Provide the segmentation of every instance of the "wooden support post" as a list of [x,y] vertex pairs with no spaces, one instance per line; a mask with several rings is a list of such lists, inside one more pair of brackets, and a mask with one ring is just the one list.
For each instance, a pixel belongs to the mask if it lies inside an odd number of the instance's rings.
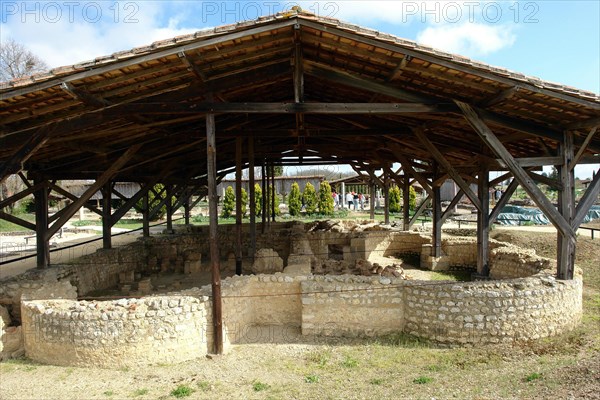
[[236,264],[236,275],[242,275],[242,180],[241,182],[242,174],[242,154],[243,138],[238,136],[236,139],[236,159],[235,174],[236,186],[235,190],[236,194],[236,246],[235,250]]
[[190,214],[191,208],[190,206],[191,196],[189,196],[184,203],[184,221],[185,225],[189,225],[190,223]]
[[146,193],[143,197],[143,208],[142,212],[143,222],[143,236],[145,237],[149,237],[150,235],[149,217],[150,209],[150,205],[148,192],[146,192]]
[[261,233],[265,234],[267,220],[266,217],[268,209],[267,202],[267,191],[268,187],[266,185],[267,180],[266,173],[266,166],[265,164],[266,160],[263,160],[261,167],[261,180],[262,190],[261,194],[262,196],[261,203],[262,201],[261,208],[261,219],[262,223],[261,228]]
[[272,217],[272,222],[276,222],[276,197],[275,176],[275,170],[274,165],[275,164],[271,163],[270,168],[270,173],[272,189],[272,193],[269,189],[270,201],[271,201],[270,205]]
[[254,168],[255,168],[254,145],[254,138],[250,137],[248,140],[249,173],[249,196],[250,226],[250,256],[252,260],[256,252],[256,204],[255,181],[255,173]]
[[431,201],[432,197],[428,195],[421,203],[417,208],[409,223],[409,230],[417,220],[426,208],[428,203]]
[[[46,184],[42,184],[34,193],[36,220],[36,235],[37,257],[37,268],[42,269],[46,268],[50,265],[49,240],[50,239],[47,235],[48,227],[48,189]],[[37,185],[39,182],[36,182],[36,187]]]
[[112,248],[111,223],[111,213],[112,183],[109,181],[103,186],[101,191],[102,195],[102,219],[103,241],[103,248],[108,249]]
[[405,172],[403,183],[403,230],[407,232],[410,228],[410,180],[407,174]]
[[[572,225],[575,215],[575,203],[574,170],[571,166],[572,161],[574,158],[573,133],[567,130],[564,134],[563,141],[559,143],[559,155],[563,161],[558,167],[558,172],[561,185],[558,195],[558,205],[560,213],[570,226]],[[557,274],[559,279],[573,279],[574,271],[576,244],[576,237],[558,231],[557,236]]]
[[490,219],[490,223],[493,223],[501,212],[504,207],[508,202],[518,186],[518,183],[516,179],[513,179],[510,183],[507,188],[502,195],[502,196],[490,214],[489,221]]
[[214,114],[206,114],[207,161],[208,194],[209,202],[209,215],[210,219],[209,232],[209,237],[211,268],[212,275],[213,327],[214,352],[218,355],[223,353],[222,307],[221,292],[220,262],[219,258],[218,235],[218,213],[217,204],[218,198],[216,180],[216,142],[215,121]]
[[490,227],[489,210],[489,171],[486,167],[482,167],[479,173],[478,180],[478,197],[481,204],[481,208],[477,214],[477,242],[478,246],[477,263],[477,271],[478,275],[486,277],[489,276],[489,231]]
[[[441,186],[438,184],[434,184],[432,187],[433,196],[432,231],[432,256],[437,258],[441,256],[441,239],[442,223],[441,200]],[[437,163],[434,163],[433,167],[434,171],[433,178],[434,182],[437,179],[439,172]]]
[[166,224],[166,229],[170,234],[173,230],[173,218],[172,218],[174,210],[173,209],[172,199],[173,195],[173,185],[171,184],[167,184],[166,187],[166,215],[167,219]]
[[[370,218],[371,220],[375,220],[375,206],[376,190],[375,183],[372,179],[370,182]],[[344,201],[345,203],[345,198],[342,202],[342,205]]]
[[389,177],[386,175],[384,179],[384,222],[386,225],[390,223],[389,212]]

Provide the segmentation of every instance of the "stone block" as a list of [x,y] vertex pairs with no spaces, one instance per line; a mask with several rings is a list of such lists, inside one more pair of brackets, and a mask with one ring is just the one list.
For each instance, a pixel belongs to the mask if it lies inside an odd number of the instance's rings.
[[120,272],[119,275],[119,283],[122,284],[130,284],[134,282],[135,280],[135,272],[133,271],[128,271],[124,272]]
[[264,248],[257,251],[254,258],[254,262],[251,269],[254,274],[270,274],[283,271],[283,261],[277,252],[272,249],[268,248]]

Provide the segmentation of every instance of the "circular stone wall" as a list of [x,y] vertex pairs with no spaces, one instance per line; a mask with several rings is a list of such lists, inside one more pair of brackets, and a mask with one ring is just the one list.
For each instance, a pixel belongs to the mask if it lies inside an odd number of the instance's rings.
[[161,363],[175,363],[190,360],[206,354],[206,311],[203,302],[198,298],[182,296],[176,297],[162,296],[137,299],[123,299],[116,301],[95,302],[63,300],[23,301],[22,306],[23,327],[26,355],[33,360],[50,364],[68,366],[93,366],[110,368]]

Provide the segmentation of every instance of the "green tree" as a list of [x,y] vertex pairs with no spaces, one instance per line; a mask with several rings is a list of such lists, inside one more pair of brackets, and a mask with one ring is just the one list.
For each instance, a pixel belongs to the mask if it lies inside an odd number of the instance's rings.
[[417,206],[417,194],[413,186],[410,186],[409,191],[409,206],[410,210],[415,210]]
[[244,188],[242,188],[241,191],[241,196],[242,200],[241,202],[242,216],[245,216],[246,214],[248,202],[248,194]]
[[262,205],[262,191],[261,187],[257,182],[255,185],[255,215],[257,216],[261,215]]
[[319,194],[319,202],[318,200],[319,213],[323,215],[333,215],[334,207],[334,203],[330,184],[326,181],[322,181],[320,185]]
[[[159,205],[161,201],[167,197],[167,193],[163,184],[155,184],[152,189],[148,191],[148,205],[151,212]],[[154,214],[153,220],[159,220],[163,218],[166,214],[167,210],[166,204],[165,203],[155,215]],[[135,207],[139,212],[143,212],[143,199],[139,199]],[[171,203],[173,206],[176,202],[176,198],[172,196]]]
[[295,216],[301,215],[300,214],[302,204],[301,194],[298,183],[294,182],[291,187],[291,191],[288,198],[288,203],[289,211],[290,215]]
[[308,215],[312,215],[316,213],[317,207],[317,194],[315,189],[313,185],[309,182],[307,182],[303,194],[303,200],[305,207],[306,212]]
[[[273,212],[274,210],[275,215],[280,215],[281,212],[279,208],[280,201],[272,185],[270,185],[269,188],[269,194],[270,192],[269,201],[269,209]],[[273,197],[274,199],[274,205],[273,202]]]
[[231,216],[233,211],[235,208],[235,197],[234,190],[232,186],[228,186],[226,190],[223,202],[222,211],[221,217],[227,218]]
[[283,166],[274,166],[274,173],[275,177],[278,177],[283,175]]
[[394,186],[389,189],[389,211],[392,212],[400,212],[401,208],[402,201],[402,198],[400,190],[397,186]]

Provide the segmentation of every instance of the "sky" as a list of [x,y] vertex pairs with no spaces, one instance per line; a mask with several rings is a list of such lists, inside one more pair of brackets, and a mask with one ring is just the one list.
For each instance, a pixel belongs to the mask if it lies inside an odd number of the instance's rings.
[[[600,94],[600,0],[564,1],[391,1],[297,1],[293,2],[263,1],[74,1],[20,1],[0,0],[0,42],[11,38],[23,44],[52,67],[68,65],[175,36],[288,10],[295,5],[315,14],[335,18],[408,39],[446,51],[550,81]],[[596,166],[578,167],[576,175],[586,178]]]

